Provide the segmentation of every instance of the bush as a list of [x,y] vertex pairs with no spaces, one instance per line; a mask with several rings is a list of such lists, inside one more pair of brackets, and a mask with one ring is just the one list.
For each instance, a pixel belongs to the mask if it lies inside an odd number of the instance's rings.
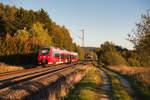
[[140,62],[137,60],[133,58],[128,58],[128,62],[129,66],[141,66]]
[[144,56],[142,57],[141,58],[141,65],[145,67],[150,67],[150,59],[149,61],[150,57],[150,56]]
[[104,59],[103,59],[105,64],[108,65],[126,65],[126,62],[124,58],[116,52],[105,52],[104,55]]

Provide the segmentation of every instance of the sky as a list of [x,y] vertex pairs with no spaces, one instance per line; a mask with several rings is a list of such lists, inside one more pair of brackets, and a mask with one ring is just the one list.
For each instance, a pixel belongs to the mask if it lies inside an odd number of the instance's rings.
[[12,5],[16,5],[18,7],[22,7],[26,9],[40,10],[40,8],[42,8],[47,11],[51,19],[57,23],[55,24],[61,25],[61,26],[65,25],[66,27],[70,32],[72,39],[73,37],[73,42],[81,46],[82,45],[82,41],[81,40],[78,36],[82,36],[81,29],[85,29],[85,46],[96,47],[100,47],[100,45],[106,41],[111,41],[116,44],[129,49],[133,49],[133,45],[127,40],[128,36],[127,36],[131,31],[131,30],[135,28],[135,24],[140,21],[141,17],[141,14],[146,14],[147,10],[150,9],[150,0],[7,0],[9,1],[4,0],[0,0],[4,3]]

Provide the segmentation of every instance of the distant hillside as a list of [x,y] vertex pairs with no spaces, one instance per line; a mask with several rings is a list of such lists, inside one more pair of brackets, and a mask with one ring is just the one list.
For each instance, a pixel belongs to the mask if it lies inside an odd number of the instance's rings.
[[96,54],[96,51],[97,47],[80,47],[86,52],[95,52]]

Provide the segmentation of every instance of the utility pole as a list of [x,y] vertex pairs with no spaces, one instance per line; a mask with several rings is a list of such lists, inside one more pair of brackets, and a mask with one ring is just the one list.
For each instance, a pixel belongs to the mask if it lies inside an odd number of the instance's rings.
[[147,9],[147,15],[149,19],[150,16],[150,9]]
[[80,36],[73,32],[72,33],[78,37],[80,40],[81,38],[82,43],[82,47],[86,46],[85,45],[85,33],[84,35],[85,31],[84,29],[79,30],[82,32],[82,36]]
[[85,33],[84,29],[79,30],[82,32],[82,38],[81,36],[82,43],[82,47],[86,46],[85,45],[85,38],[84,31]]

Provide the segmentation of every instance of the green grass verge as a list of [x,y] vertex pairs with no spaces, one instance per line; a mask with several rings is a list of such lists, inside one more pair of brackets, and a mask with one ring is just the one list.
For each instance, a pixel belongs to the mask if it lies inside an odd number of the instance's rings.
[[64,100],[99,100],[100,96],[99,92],[100,88],[101,83],[102,85],[102,79],[103,81],[101,74],[98,70],[97,68],[93,67],[92,67],[88,74],[78,83],[76,85],[74,89],[71,89],[67,97],[61,99]]
[[124,88],[120,82],[120,81],[117,77],[116,75],[111,72],[108,71],[103,68],[100,68],[104,71],[104,73],[105,71],[108,76],[110,80],[111,86],[111,98],[114,100],[132,100],[128,93]]

